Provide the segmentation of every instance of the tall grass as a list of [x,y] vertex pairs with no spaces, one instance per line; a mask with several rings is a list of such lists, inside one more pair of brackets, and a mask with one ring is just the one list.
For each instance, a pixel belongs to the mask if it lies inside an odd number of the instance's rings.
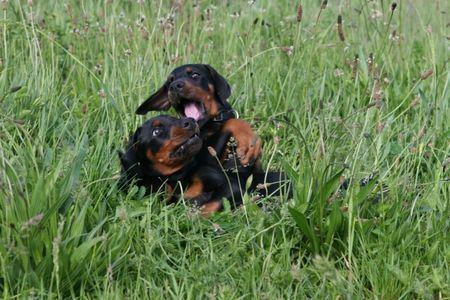
[[[448,16],[450,8],[446,1],[360,1],[129,1],[16,1],[0,1],[0,291],[3,298],[27,297],[134,298],[356,298],[429,298],[442,299],[450,297],[450,244],[449,127]],[[295,199],[267,199],[261,209],[249,202],[245,209],[224,212],[205,219],[187,205],[166,206],[155,196],[144,197],[143,192],[134,188],[128,195],[117,192],[119,165],[116,150],[123,148],[126,137],[146,118],[133,115],[138,105],[164,81],[171,68],[186,62],[210,63],[228,79],[234,91],[230,101],[244,119],[250,121],[264,141],[264,164],[283,169],[294,179]],[[363,187],[358,181],[371,175],[373,179]],[[345,191],[338,188],[344,181],[349,185]]]

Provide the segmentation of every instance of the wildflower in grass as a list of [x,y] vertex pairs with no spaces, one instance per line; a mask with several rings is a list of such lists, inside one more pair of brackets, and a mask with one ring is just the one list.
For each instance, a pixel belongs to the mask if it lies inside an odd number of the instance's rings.
[[204,11],[204,15],[206,20],[209,21],[211,21],[212,17],[212,12],[211,8],[206,8]]
[[342,77],[344,75],[344,71],[342,69],[338,68],[337,67],[334,71],[335,78],[336,77]]
[[297,8],[297,19],[296,17],[297,22],[301,22],[303,14],[303,7],[301,3],[302,2],[300,2]]
[[218,235],[224,232],[223,231],[223,230],[219,224],[215,223],[212,224],[214,232],[214,233]]
[[98,93],[98,94],[100,98],[105,98],[106,97],[106,93],[105,93],[104,89],[100,89]]
[[90,28],[90,23],[86,21],[84,24],[83,28],[83,32],[86,33],[88,33]]
[[240,17],[240,12],[234,12],[230,14],[230,17],[234,19],[236,19]]
[[393,42],[397,42],[399,40],[399,36],[397,34],[396,30],[392,30],[394,31],[389,35],[389,40],[391,40]]
[[132,50],[131,49],[127,49],[124,51],[124,55],[128,57],[132,55]]
[[102,74],[102,64],[98,63],[97,63],[94,68],[95,72],[95,73],[99,75]]
[[281,47],[281,50],[289,56],[291,56],[293,53],[294,48],[293,46],[290,46],[286,47]]
[[381,11],[374,9],[372,9],[372,11],[371,18],[374,19],[378,19],[382,17],[383,15]]
[[167,16],[159,19],[159,23],[165,35],[168,36],[172,34],[174,30],[175,26],[175,19],[174,21],[175,15],[173,14],[168,14]]
[[135,22],[135,26],[139,28],[142,28],[146,18],[145,15],[141,15]]
[[342,16],[340,15],[338,15],[337,22],[337,29],[338,35],[341,41],[344,42],[345,40],[344,31],[343,33]]

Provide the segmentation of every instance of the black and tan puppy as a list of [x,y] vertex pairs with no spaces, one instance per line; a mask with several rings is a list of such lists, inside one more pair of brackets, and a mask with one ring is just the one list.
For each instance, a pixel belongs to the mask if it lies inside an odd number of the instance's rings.
[[236,118],[236,113],[227,101],[231,94],[231,89],[228,83],[215,69],[208,65],[202,64],[187,64],[176,68],[172,71],[163,85],[143,103],[139,107],[136,111],[137,114],[145,114],[150,111],[156,111],[167,110],[173,106],[180,116],[193,118],[199,125],[201,134],[205,147],[214,144],[218,134],[222,134],[226,130],[228,134],[236,140],[237,147],[236,151],[240,163],[245,166],[251,165],[257,161],[260,156],[262,148],[260,139],[253,131],[250,125],[246,122]]
[[[211,155],[202,145],[202,141],[199,136],[199,128],[196,122],[191,118],[183,118],[179,119],[168,116],[159,116],[146,121],[130,138],[126,152],[120,154],[122,170],[119,186],[126,191],[131,183],[145,187],[147,194],[165,190],[168,202],[176,202],[182,194],[184,199],[199,207],[203,215],[223,209],[223,200],[228,199],[233,207],[241,205],[246,182],[251,174],[253,179],[248,191],[253,192],[262,184],[261,194],[282,193],[280,189],[284,175],[278,172],[272,172],[264,173],[254,166],[246,167],[238,172],[224,171],[217,158]],[[228,138],[227,134],[222,134],[223,139],[217,139],[217,143],[211,147],[218,153],[223,152]]]
[[[185,199],[200,207],[201,212],[205,215],[222,208],[222,202],[224,198],[233,198],[232,193],[240,193],[239,187],[235,185],[230,188],[223,187],[227,182],[225,175],[218,164],[211,155],[199,155],[202,148],[202,141],[199,135],[199,125],[191,118],[183,118],[179,119],[168,116],[158,116],[147,121],[130,137],[126,153],[119,153],[122,169],[121,178],[119,183],[120,189],[127,190],[131,183],[144,187],[147,194],[154,193],[158,191],[165,191],[168,202],[176,202],[182,193]],[[182,190],[177,189],[181,186]]]
[[191,119],[178,119],[167,116],[159,116],[149,120],[139,127],[129,139],[127,149],[125,153],[119,152],[122,169],[120,184],[120,188],[127,188],[133,179],[136,185],[145,187],[148,193],[154,193],[161,189],[165,184],[167,178],[179,172],[182,177],[186,168],[187,170],[202,147],[202,141],[199,136],[199,126]]

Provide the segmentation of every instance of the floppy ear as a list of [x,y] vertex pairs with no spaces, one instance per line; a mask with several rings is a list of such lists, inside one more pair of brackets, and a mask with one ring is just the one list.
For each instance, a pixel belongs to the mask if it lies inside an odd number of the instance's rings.
[[228,83],[214,68],[210,66],[205,64],[204,66],[209,72],[212,79],[213,79],[215,91],[218,96],[220,101],[224,104],[229,97],[230,97],[231,93],[231,89]]
[[161,88],[155,93],[152,95],[139,106],[135,113],[139,115],[143,115],[150,111],[156,111],[167,110],[169,109],[171,105],[169,101],[168,94],[168,84],[166,81]]

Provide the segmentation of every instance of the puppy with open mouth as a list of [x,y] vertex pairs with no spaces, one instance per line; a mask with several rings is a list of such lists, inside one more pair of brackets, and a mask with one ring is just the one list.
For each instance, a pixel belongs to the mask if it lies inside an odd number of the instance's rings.
[[231,94],[231,89],[228,83],[215,69],[208,65],[202,64],[187,64],[176,68],[172,71],[163,85],[152,95],[140,105],[136,112],[138,114],[145,114],[150,111],[156,111],[167,110],[173,106],[180,117],[189,117],[195,120],[200,126],[200,134],[206,147],[215,143],[218,135],[222,135],[225,131],[236,141],[237,147],[236,152],[239,159],[239,163],[245,166],[257,163],[262,151],[261,140],[254,132],[251,127],[246,121],[236,118],[237,114],[227,101]]

